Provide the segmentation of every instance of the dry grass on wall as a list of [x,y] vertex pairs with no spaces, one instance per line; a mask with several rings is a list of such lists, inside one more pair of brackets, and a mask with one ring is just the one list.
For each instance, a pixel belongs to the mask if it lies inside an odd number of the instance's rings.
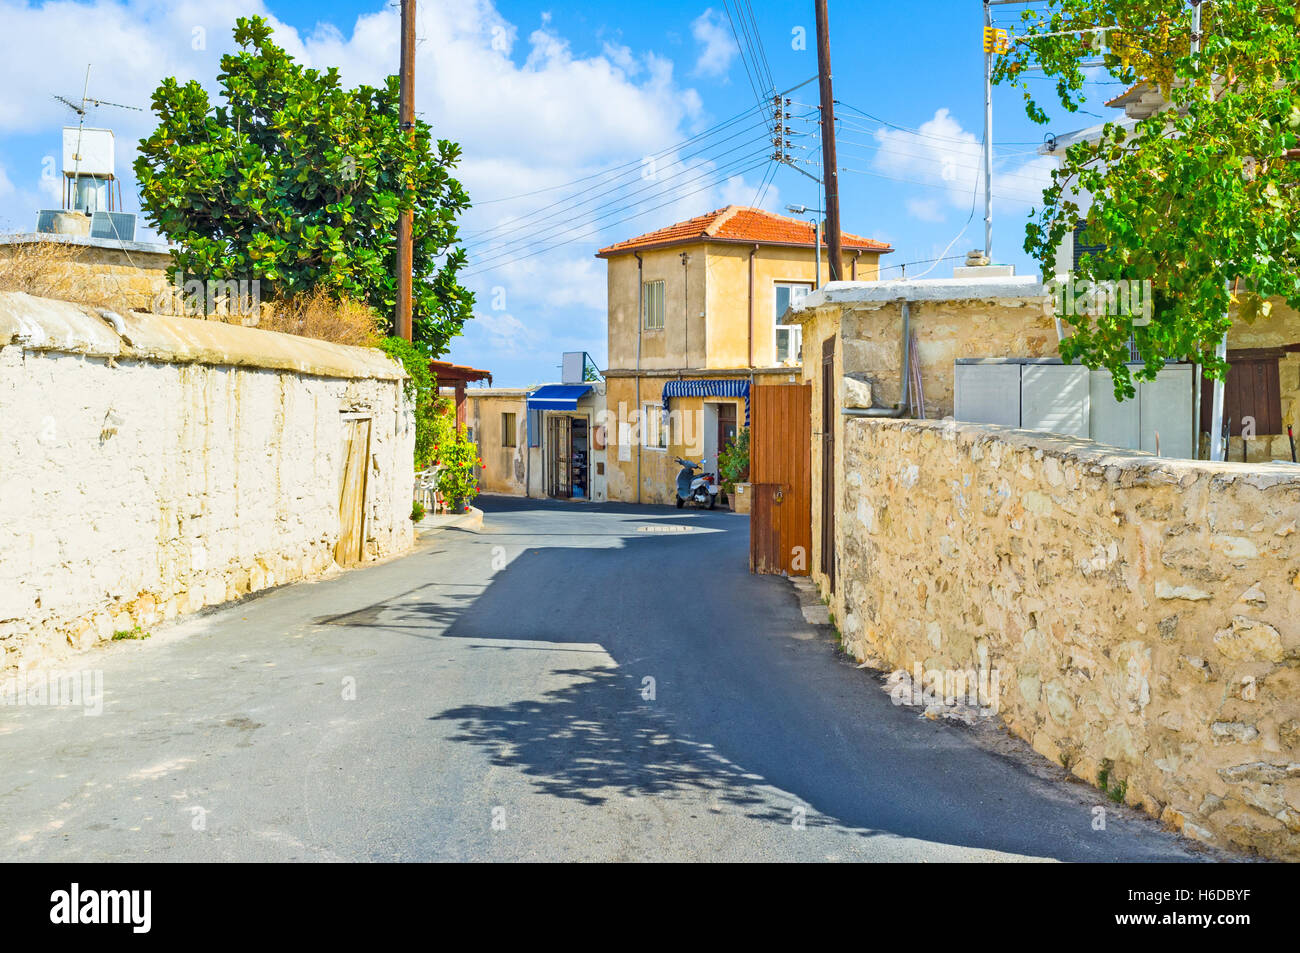
[[367,305],[348,299],[339,300],[325,291],[315,291],[290,298],[278,299],[263,308],[257,328],[304,336],[339,344],[365,347],[376,346],[383,337],[382,323],[377,313]]
[[82,249],[52,241],[41,241],[14,245],[0,245],[0,292],[24,292],[35,296],[105,307],[110,306],[102,300],[89,300],[76,275],[74,266],[82,258]]

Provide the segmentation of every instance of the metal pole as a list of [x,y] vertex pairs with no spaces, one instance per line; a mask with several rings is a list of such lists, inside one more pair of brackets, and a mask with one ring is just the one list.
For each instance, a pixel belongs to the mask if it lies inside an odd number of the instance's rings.
[[[1225,379],[1215,378],[1212,385],[1212,392],[1209,460],[1227,460],[1227,443],[1223,431],[1225,396]],[[1201,0],[1191,0],[1191,52],[1194,57],[1199,56],[1201,24]],[[1227,360],[1227,332],[1216,345],[1216,355],[1222,362]],[[1231,284],[1227,288],[1231,295]]]
[[[985,111],[984,156],[985,224],[985,241],[984,256],[991,264],[992,260],[992,232],[993,212],[991,188],[993,153],[992,65],[993,61],[993,52],[987,49],[984,56],[985,64]],[[984,0],[984,25],[986,29],[992,27],[992,15],[989,0]]]
[[[413,213],[410,209],[401,211],[398,224],[396,266],[397,293],[394,335],[412,341]],[[402,129],[407,131],[409,140],[414,141],[414,77],[416,0],[401,0],[401,27],[402,31],[399,103],[399,117]]]
[[820,90],[822,147],[830,281],[842,281],[842,264],[838,185],[838,170],[836,152],[834,106],[832,83],[827,0],[815,0]]
[[821,256],[822,234],[822,220],[819,218],[814,221],[816,247],[815,254],[816,263],[815,268],[815,289],[821,289]]

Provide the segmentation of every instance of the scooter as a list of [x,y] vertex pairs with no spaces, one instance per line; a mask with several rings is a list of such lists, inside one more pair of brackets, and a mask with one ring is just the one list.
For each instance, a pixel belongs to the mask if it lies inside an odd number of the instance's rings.
[[682,458],[675,458],[675,462],[682,466],[676,480],[676,507],[682,509],[688,501],[701,508],[713,509],[716,505],[720,489],[713,474],[708,473],[696,474],[696,470],[703,470],[706,460],[696,464]]

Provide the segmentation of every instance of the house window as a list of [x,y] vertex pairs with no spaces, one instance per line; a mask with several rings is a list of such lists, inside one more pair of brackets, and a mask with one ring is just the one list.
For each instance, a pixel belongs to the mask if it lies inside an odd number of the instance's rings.
[[501,414],[502,422],[502,440],[501,445],[505,448],[513,448],[517,446],[517,438],[516,413],[503,413]]
[[775,364],[781,365],[798,362],[801,358],[802,348],[802,327],[798,325],[790,325],[781,323],[787,311],[793,306],[797,306],[812,289],[811,284],[783,282],[775,285],[775,321],[774,344]]
[[660,330],[664,329],[665,284],[663,280],[644,282],[642,292],[642,322],[644,330]]
[[644,403],[642,407],[641,420],[641,437],[642,445],[648,449],[666,449],[663,421],[663,410],[661,405],[657,403]]

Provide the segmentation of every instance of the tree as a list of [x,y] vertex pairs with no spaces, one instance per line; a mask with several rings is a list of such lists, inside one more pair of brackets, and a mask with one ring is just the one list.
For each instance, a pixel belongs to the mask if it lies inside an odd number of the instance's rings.
[[205,280],[260,279],[266,296],[291,296],[322,288],[369,304],[391,325],[396,303],[396,228],[400,210],[414,209],[413,337],[426,352],[439,356],[472,313],[473,298],[455,279],[466,253],[458,245],[456,219],[471,203],[451,171],[461,157],[458,144],[432,138],[429,124],[417,120],[410,134],[399,126],[399,79],[390,75],[382,87],[343,87],[337,69],[306,69],[271,41],[271,29],[263,17],[238,18],[233,34],[240,51],[222,56],[219,80],[223,105],[213,106],[201,84],[166,78],[152,96],[159,127],[141,142],[135,168],[148,221],[177,244],[172,271]]
[[1095,29],[1106,26],[1105,71],[1127,85],[1143,80],[1158,88],[1171,106],[1127,130],[1107,122],[1098,142],[1069,146],[1026,236],[1025,250],[1044,263],[1044,276],[1050,278],[1055,250],[1081,217],[1079,193],[1092,195],[1085,226],[1089,244],[1104,247],[1082,257],[1074,277],[1084,282],[1151,281],[1155,295],[1151,324],[1135,326],[1132,314],[1064,315],[1073,330],[1061,347],[1064,358],[1113,371],[1117,395],[1133,396],[1134,388],[1128,367],[1130,336],[1144,364],[1136,376],[1149,381],[1167,361],[1186,359],[1202,364],[1216,378],[1227,372],[1213,350],[1232,322],[1230,306],[1243,321],[1268,313],[1270,298],[1279,297],[1300,308],[1300,220],[1296,188],[1300,164],[1286,159],[1300,132],[1300,15],[1296,3],[1265,0],[1201,3],[1200,52],[1193,55],[1192,7],[1183,0],[1049,0],[1045,10],[1023,12],[1024,29],[997,66],[994,80],[1023,88],[1028,115],[1039,124],[1048,120],[1027,83],[1025,68],[1034,61],[1056,80],[1055,96],[1066,110],[1077,111],[1084,98],[1085,62],[1098,57],[1099,37]]

